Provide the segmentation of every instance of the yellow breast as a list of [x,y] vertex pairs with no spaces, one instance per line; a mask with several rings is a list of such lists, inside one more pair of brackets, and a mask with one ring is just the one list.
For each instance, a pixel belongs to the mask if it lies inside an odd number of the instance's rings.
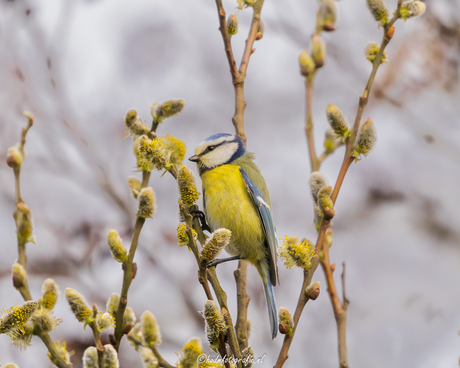
[[257,212],[254,204],[247,191],[241,174],[238,166],[229,164],[220,166],[208,171],[204,172],[201,177],[202,181],[206,217],[209,225],[213,231],[219,228],[224,228],[229,229],[232,233],[230,245],[227,250],[231,255],[239,255],[252,263],[256,263],[265,257],[267,250],[265,246],[265,237],[260,218]]

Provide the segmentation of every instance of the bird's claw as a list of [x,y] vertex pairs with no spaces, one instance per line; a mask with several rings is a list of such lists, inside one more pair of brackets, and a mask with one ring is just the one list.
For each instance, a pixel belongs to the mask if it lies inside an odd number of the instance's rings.
[[212,233],[212,231],[208,225],[206,221],[205,214],[200,210],[193,210],[189,212],[191,214],[193,218],[198,218],[200,222],[202,230],[205,231]]

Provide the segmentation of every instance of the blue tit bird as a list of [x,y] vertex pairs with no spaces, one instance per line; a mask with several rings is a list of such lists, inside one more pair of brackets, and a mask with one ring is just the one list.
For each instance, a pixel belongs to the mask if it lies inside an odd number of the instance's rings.
[[202,181],[203,204],[206,220],[212,232],[222,227],[232,231],[230,242],[226,249],[229,254],[235,256],[228,259],[242,259],[246,260],[255,266],[263,282],[269,315],[272,337],[276,337],[278,328],[276,307],[274,291],[278,278],[277,257],[277,239],[271,211],[271,204],[268,190],[264,179],[255,163],[253,154],[247,152],[244,144],[240,136],[223,133],[218,133],[207,138],[197,146],[195,153],[189,160],[197,163],[197,167]]

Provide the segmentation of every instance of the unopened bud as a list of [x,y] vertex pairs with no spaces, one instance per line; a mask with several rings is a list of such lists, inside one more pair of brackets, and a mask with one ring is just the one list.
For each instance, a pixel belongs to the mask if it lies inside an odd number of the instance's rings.
[[137,322],[129,332],[127,335],[127,339],[135,349],[137,351],[141,345],[142,343],[142,333],[141,322]]
[[220,333],[225,333],[227,328],[223,317],[215,302],[211,300],[209,300],[204,303],[204,309],[202,314],[205,319],[205,332],[209,343],[209,347],[215,351],[219,347],[219,342],[218,338]]
[[320,283],[321,282],[317,281],[312,283],[305,289],[306,297],[312,300],[316,300],[318,297],[320,293]]
[[318,194],[318,205],[321,211],[325,217],[327,217],[332,218],[335,214],[335,212],[333,206],[333,202],[331,198],[332,188],[333,187],[328,186],[321,188]]
[[12,168],[17,168],[21,166],[25,159],[25,152],[22,144],[18,142],[18,144],[14,146],[9,148],[7,152],[7,165]]
[[386,0],[367,0],[367,5],[371,13],[374,18],[379,24],[379,26],[382,26],[388,22],[388,16],[389,12],[388,7],[385,1]]
[[12,273],[13,285],[15,289],[19,290],[24,287],[27,283],[27,273],[25,269],[21,264],[17,262],[13,264],[12,269]]
[[317,205],[318,199],[318,193],[323,187],[327,186],[327,182],[325,178],[320,172],[316,171],[311,173],[310,178],[310,189],[313,200],[315,204],[316,205]]
[[126,115],[125,118],[125,123],[126,127],[130,128],[137,118],[137,114],[136,110],[129,110]]
[[128,176],[128,184],[131,191],[133,198],[137,199],[137,198],[142,186],[142,182],[138,178],[130,176],[129,178]]
[[327,129],[325,132],[325,136],[323,144],[324,147],[326,152],[329,153],[333,152],[334,151],[336,147],[334,131],[331,129]]
[[122,263],[127,259],[127,252],[123,244],[122,240],[117,231],[112,229],[108,233],[107,239],[108,245],[113,257],[117,262]]
[[292,317],[290,313],[286,308],[282,307],[280,307],[279,312],[279,330],[281,334],[291,335],[293,330],[294,324]]
[[59,294],[59,289],[57,283],[51,278],[47,278],[44,282],[42,286],[42,296],[38,302],[41,308],[52,310],[56,304]]
[[185,204],[191,205],[198,200],[199,194],[198,189],[197,191],[195,180],[191,171],[187,166],[183,166],[179,171],[178,177],[177,181],[178,181],[179,188],[182,202]]
[[134,311],[131,307],[127,306],[125,310],[123,316],[123,327],[125,328],[126,326],[131,325],[131,328],[136,323],[136,319],[137,319]]
[[144,343],[150,347],[161,344],[161,336],[159,328],[156,319],[153,314],[149,311],[145,311],[141,317],[141,329]]
[[367,156],[370,152],[374,146],[377,139],[376,131],[372,121],[369,117],[361,125],[358,132],[357,137],[356,143],[354,149],[355,151],[353,156],[357,157],[361,155]]
[[238,30],[238,19],[236,14],[234,13],[230,15],[227,20],[227,31],[230,36],[237,34]]
[[321,67],[325,64],[326,52],[326,45],[323,39],[318,35],[314,35],[312,38],[311,43],[311,53],[313,60],[315,63],[316,68],[320,68]]
[[112,317],[116,318],[117,313],[120,299],[119,295],[116,293],[112,293],[110,297],[107,302],[106,309],[106,310]]
[[223,228],[220,228],[213,232],[210,239],[206,243],[201,253],[201,258],[203,262],[210,262],[215,259],[222,250],[229,244],[231,236],[231,231]]
[[119,364],[118,359],[117,352],[113,346],[109,344],[108,344],[104,346],[104,350],[102,355],[101,366],[100,368],[119,368]]
[[329,104],[327,107],[326,112],[327,121],[338,137],[346,138],[350,135],[351,131],[349,131],[347,121],[345,116],[341,110],[337,106],[333,104]]
[[177,100],[169,100],[165,102],[164,102],[156,108],[154,113],[156,118],[161,122],[164,118],[168,118],[180,113],[183,109],[185,105],[185,101],[181,99]]
[[84,323],[92,314],[91,310],[87,304],[86,301],[82,295],[73,289],[69,288],[66,288],[66,299],[78,321]]
[[83,368],[99,368],[98,363],[98,356],[97,349],[93,346],[91,346],[86,349],[83,356]]
[[144,218],[150,218],[154,214],[156,207],[155,193],[152,187],[146,187],[141,190],[138,197],[139,202],[139,206],[137,216]]
[[416,1],[410,0],[409,1],[405,1],[402,5],[400,9],[400,14],[402,19],[406,22],[408,18],[420,16],[424,14],[426,9],[426,4],[420,1]]
[[302,50],[298,58],[300,67],[301,74],[306,77],[310,76],[315,70],[315,63],[313,59],[310,55],[306,50]]
[[[376,43],[372,42],[368,42],[364,50],[366,58],[372,63],[373,63],[380,49],[380,48]],[[383,52],[381,62],[384,63],[388,62],[388,59],[384,50]]]
[[159,363],[153,352],[148,348],[141,348],[140,356],[141,358],[143,368],[157,368],[159,367]]
[[335,0],[321,0],[317,17],[317,23],[320,30],[329,31],[335,31],[336,13],[336,7]]
[[264,33],[265,29],[265,23],[261,20],[260,20],[258,29],[256,35],[256,39],[254,40],[259,40],[263,38]]
[[30,210],[26,204],[22,202],[18,202],[16,208],[16,210],[13,215],[16,223],[17,235],[19,241],[25,244],[26,243],[31,242],[35,243],[35,239],[32,235],[33,231],[33,226],[32,215]]

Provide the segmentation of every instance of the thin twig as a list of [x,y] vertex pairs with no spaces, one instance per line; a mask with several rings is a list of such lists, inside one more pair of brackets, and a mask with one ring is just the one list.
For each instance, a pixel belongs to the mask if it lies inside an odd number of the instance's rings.
[[315,72],[313,74],[305,78],[306,88],[306,114],[305,131],[307,139],[307,146],[308,148],[311,167],[311,171],[316,171],[319,169],[320,163],[316,155],[314,142],[313,129],[312,106],[312,100]]
[[153,352],[159,363],[159,367],[168,368],[174,368],[176,367],[172,365],[167,362],[161,355],[155,345],[153,346],[149,346],[150,350]]

